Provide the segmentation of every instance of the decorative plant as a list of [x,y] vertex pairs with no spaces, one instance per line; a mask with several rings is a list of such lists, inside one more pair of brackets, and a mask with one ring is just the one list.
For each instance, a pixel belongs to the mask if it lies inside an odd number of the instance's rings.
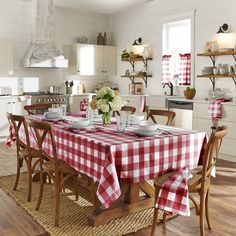
[[130,56],[130,55],[127,51],[126,49],[122,51],[124,52],[121,54],[121,60],[127,60]]
[[109,87],[102,87],[97,93],[96,98],[97,96],[96,106],[98,110],[99,114],[102,114],[103,122],[103,124],[109,124],[110,122],[111,112],[113,111],[117,111],[121,110],[122,106],[124,106],[125,102],[123,100],[120,96],[116,96],[114,91]]

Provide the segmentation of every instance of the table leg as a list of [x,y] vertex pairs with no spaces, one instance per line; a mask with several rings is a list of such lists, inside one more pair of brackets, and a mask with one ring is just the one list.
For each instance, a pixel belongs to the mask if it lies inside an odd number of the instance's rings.
[[[107,223],[113,219],[116,219],[126,215],[151,208],[154,206],[154,188],[146,182],[141,183],[121,184],[121,197],[109,208],[108,209],[104,209],[104,207],[96,208],[93,213],[89,216],[89,224],[92,226],[97,226],[102,225]],[[144,196],[139,196],[139,191],[141,190],[144,194],[145,192]]]

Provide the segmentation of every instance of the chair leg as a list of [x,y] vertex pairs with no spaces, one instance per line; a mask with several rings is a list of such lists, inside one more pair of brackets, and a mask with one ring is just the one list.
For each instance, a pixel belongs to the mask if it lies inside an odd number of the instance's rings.
[[31,201],[32,185],[32,173],[31,160],[29,160],[27,161],[28,171],[28,201]]
[[53,226],[58,227],[59,225],[59,216],[60,200],[60,189],[58,181],[55,181],[55,186],[54,184],[55,190],[56,203],[55,208],[55,225]]
[[209,189],[206,194],[206,200],[205,204],[206,212],[206,216],[208,227],[211,231],[212,227],[210,218],[209,207]]
[[76,201],[78,201],[78,177],[76,174],[74,177],[73,175],[74,188],[74,192],[76,197]]
[[20,162],[21,162],[20,158],[18,156],[17,159],[17,172],[15,182],[13,189],[13,190],[17,190],[16,189],[18,185],[20,174],[20,169],[22,165]]
[[206,195],[205,193],[201,193],[200,202],[200,234],[201,236],[205,236],[204,224],[205,210],[205,203]]
[[92,199],[95,209],[96,208],[98,207],[97,197],[96,194],[96,190],[94,181],[91,179],[89,184],[90,184],[91,189]]
[[41,203],[43,195],[44,181],[44,174],[42,171],[40,174],[40,190],[38,200],[37,205],[35,209],[35,210],[39,210]]
[[158,208],[155,208],[154,206],[154,214],[152,226],[151,232],[151,236],[155,236],[156,234],[157,223],[158,217]]

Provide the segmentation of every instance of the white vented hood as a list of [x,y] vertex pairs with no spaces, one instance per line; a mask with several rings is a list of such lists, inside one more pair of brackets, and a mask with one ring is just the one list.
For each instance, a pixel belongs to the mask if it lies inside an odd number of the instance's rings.
[[32,16],[33,16],[32,23],[32,43],[30,46],[24,59],[24,66],[26,67],[33,68],[37,67],[44,68],[68,68],[68,61],[61,53],[56,47],[54,40],[54,7],[53,0],[32,0],[32,11],[33,9]]

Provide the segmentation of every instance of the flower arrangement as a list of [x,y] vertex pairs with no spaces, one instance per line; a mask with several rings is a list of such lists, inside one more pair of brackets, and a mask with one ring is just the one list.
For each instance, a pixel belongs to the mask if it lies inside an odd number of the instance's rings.
[[125,103],[121,97],[120,96],[116,96],[115,92],[109,87],[103,87],[97,92],[96,99],[96,107],[98,110],[99,114],[102,114],[103,122],[105,124],[111,123],[110,122],[111,112],[114,111],[120,111],[123,105],[124,107]]

